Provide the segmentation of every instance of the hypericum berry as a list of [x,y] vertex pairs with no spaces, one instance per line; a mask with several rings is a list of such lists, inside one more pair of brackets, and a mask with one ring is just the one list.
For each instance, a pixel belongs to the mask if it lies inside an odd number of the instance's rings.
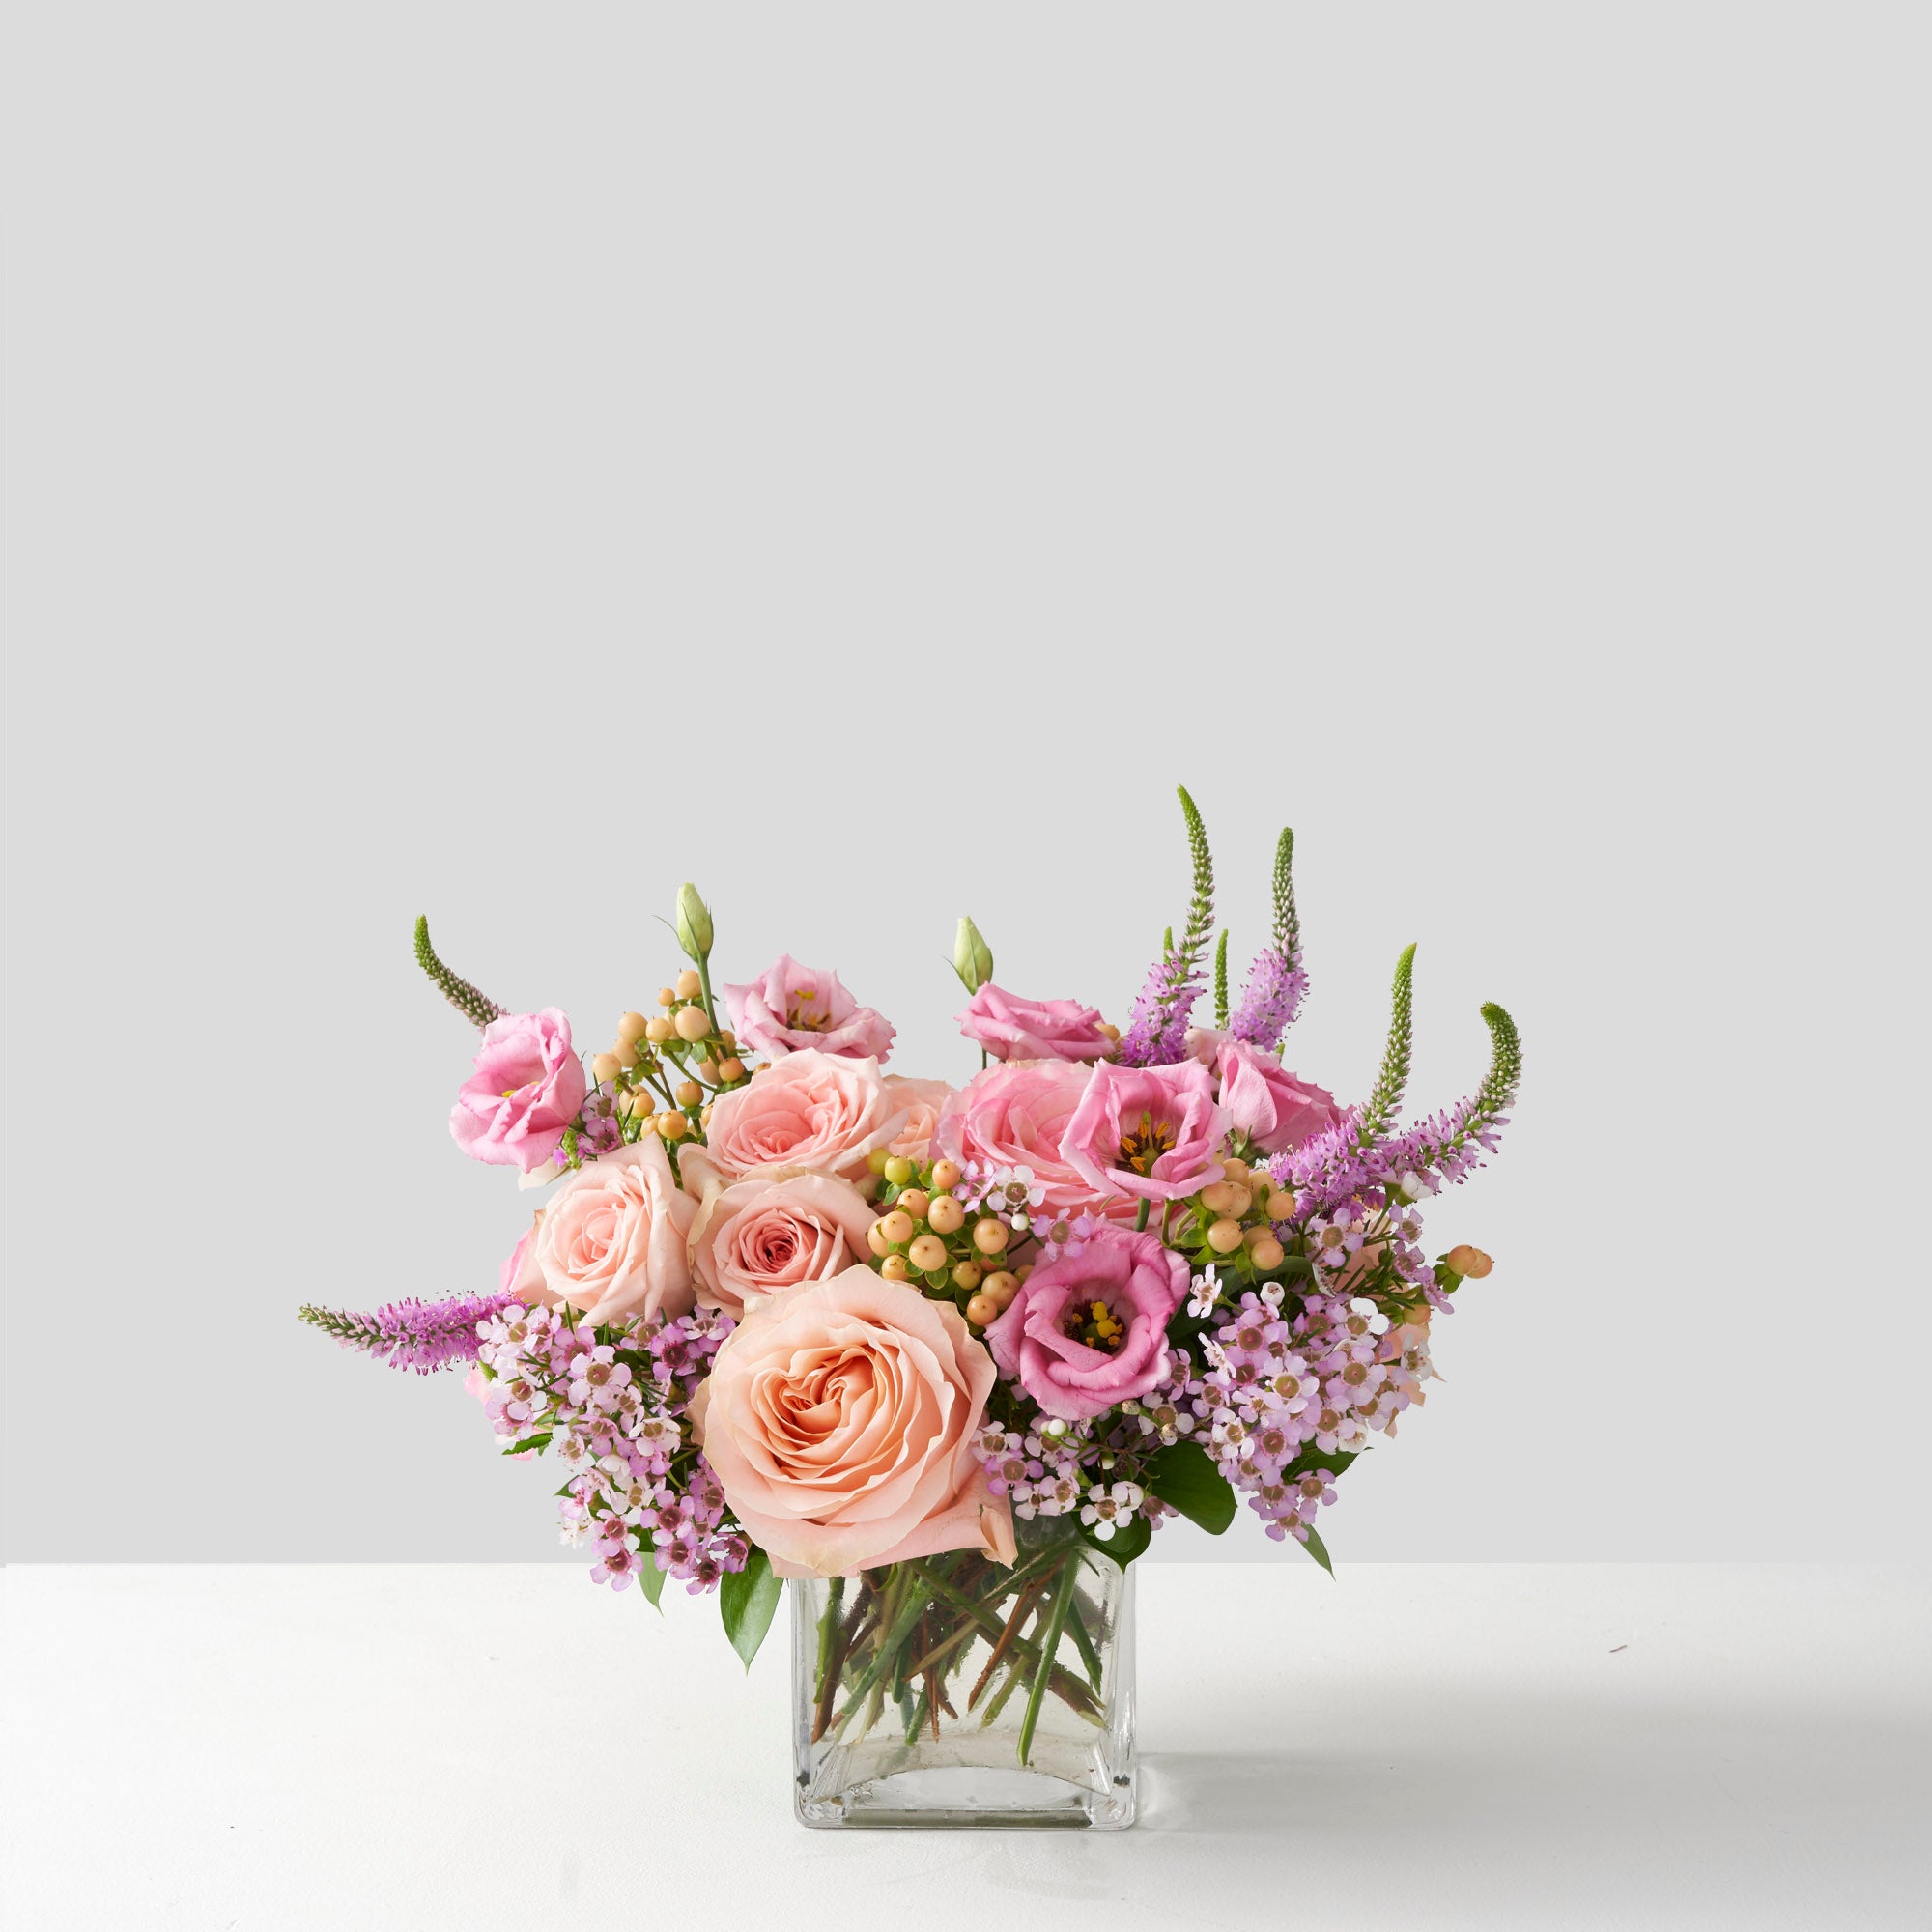
[[1003,1253],[1008,1246],[1010,1238],[1009,1230],[1004,1222],[994,1218],[982,1218],[975,1225],[972,1243],[980,1254],[990,1257]]
[[694,1005],[679,1009],[673,1020],[673,1028],[679,1038],[689,1043],[703,1039],[710,1030],[710,1022],[702,1009]]
[[913,1239],[908,1250],[908,1258],[913,1267],[922,1272],[932,1272],[944,1266],[947,1260],[947,1251],[944,1241],[932,1234],[923,1234]]
[[702,981],[698,973],[688,967],[679,974],[674,989],[676,997],[687,1000],[696,999],[702,990]]
[[962,1177],[960,1168],[951,1160],[941,1160],[933,1166],[931,1177],[933,1189],[949,1192],[959,1183]]
[[616,1031],[618,1039],[633,1046],[639,1038],[644,1036],[648,1023],[644,1015],[634,1011],[627,1011],[620,1016]]
[[964,1222],[964,1208],[948,1192],[932,1199],[926,1208],[924,1217],[935,1232],[943,1236],[956,1232]]

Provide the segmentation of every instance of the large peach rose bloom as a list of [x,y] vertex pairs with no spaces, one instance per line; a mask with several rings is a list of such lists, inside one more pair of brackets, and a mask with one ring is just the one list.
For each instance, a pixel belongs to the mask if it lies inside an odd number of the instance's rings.
[[694,1430],[733,1511],[781,1577],[833,1576],[960,1548],[980,1549],[1009,1565],[1016,1552],[1007,1501],[993,1496],[972,1444],[996,1378],[992,1359],[955,1309],[858,1265],[830,1280],[790,1289],[750,1312],[724,1344],[691,1406]]
[[694,1290],[686,1242],[697,1204],[678,1189],[663,1146],[653,1134],[572,1172],[549,1198],[523,1257],[512,1291],[522,1293],[533,1273],[542,1276],[537,1298],[551,1304],[566,1302],[595,1322],[614,1321],[627,1316],[681,1316],[694,1306]]

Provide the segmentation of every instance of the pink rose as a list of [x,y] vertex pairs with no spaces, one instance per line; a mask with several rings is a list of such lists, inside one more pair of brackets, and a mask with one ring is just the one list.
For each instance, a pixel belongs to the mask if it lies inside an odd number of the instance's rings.
[[1028,1166],[1045,1191],[1043,1205],[1060,1214],[1100,1208],[1094,1187],[1070,1164],[1063,1150],[1063,1139],[1086,1090],[1091,1073],[1085,1066],[1063,1061],[1043,1061],[985,1069],[944,1104],[933,1138],[933,1150],[961,1165]]
[[543,1298],[543,1273],[532,1252],[537,1227],[541,1221],[540,1211],[499,1269],[499,1293],[515,1297],[528,1307]]
[[1012,996],[990,982],[979,988],[967,1009],[957,1016],[961,1032],[999,1061],[1028,1059],[1092,1062],[1112,1052],[1115,1041],[1101,1030],[1099,1011],[1066,1000],[1032,1001]]
[[[1002,1375],[1018,1381],[1044,1413],[1071,1420],[1095,1417],[1159,1382],[1167,1366],[1167,1323],[1190,1289],[1185,1258],[1166,1248],[1153,1235],[1108,1227],[1085,1243],[1080,1252],[1037,1265],[1020,1286],[1012,1301],[986,1331],[985,1339]],[[1114,1334],[1100,1329],[1093,1312],[1095,1303],[1106,1310]]]
[[969,1548],[1011,1565],[1016,1551],[1009,1505],[992,1494],[972,1445],[996,1378],[993,1361],[955,1309],[860,1266],[826,1281],[794,1287],[751,1311],[722,1346],[691,1406],[694,1429],[733,1512],[782,1577],[830,1576]]
[[588,1093],[585,1072],[573,1052],[568,1019],[558,1009],[547,1009],[538,1013],[503,1016],[485,1028],[472,1077],[464,1083],[450,1120],[452,1135],[464,1152],[483,1162],[515,1165],[526,1174],[549,1161]]
[[803,966],[784,954],[753,984],[722,988],[738,1040],[772,1059],[807,1049],[854,1058],[887,1060],[895,1030],[875,1009],[860,1007],[835,975]]
[[698,1209],[689,1237],[698,1303],[740,1317],[746,1307],[801,1283],[829,1279],[865,1261],[868,1251],[866,1234],[878,1213],[849,1181],[819,1175],[798,1175],[781,1180],[749,1179],[711,1191]]
[[1288,1072],[1274,1055],[1242,1041],[1227,1040],[1219,1045],[1215,1069],[1219,1077],[1219,1100],[1232,1129],[1246,1137],[1271,1155],[1297,1146],[1336,1123],[1345,1113],[1329,1093]]
[[677,1316],[690,1311],[695,1299],[686,1240],[697,1205],[678,1189],[661,1140],[648,1135],[566,1176],[542,1210],[529,1250],[544,1279],[540,1298],[548,1304],[567,1302],[594,1323],[614,1321],[626,1317]]
[[906,1110],[890,1104],[874,1060],[846,1058],[809,1048],[764,1065],[748,1085],[722,1094],[713,1102],[704,1147],[679,1158],[688,1185],[708,1161],[726,1181],[752,1175],[813,1170],[855,1179],[866,1170],[866,1156],[896,1136],[906,1124]]
[[955,1090],[944,1081],[885,1075],[883,1085],[889,1106],[907,1110],[906,1123],[889,1145],[890,1152],[920,1162],[930,1157],[930,1146],[940,1110]]
[[1227,1119],[1215,1100],[1213,1076],[1207,1067],[1192,1059],[1160,1067],[1130,1068],[1104,1062],[1094,1066],[1078,1109],[1066,1127],[1063,1145],[1065,1161],[1094,1189],[1150,1200],[1172,1200],[1191,1195],[1219,1177],[1222,1171],[1218,1155],[1227,1128]]

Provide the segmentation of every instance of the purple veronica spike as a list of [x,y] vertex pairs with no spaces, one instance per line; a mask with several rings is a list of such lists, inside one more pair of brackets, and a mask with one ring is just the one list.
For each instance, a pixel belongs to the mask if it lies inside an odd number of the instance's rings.
[[299,1318],[336,1337],[344,1347],[359,1350],[397,1368],[428,1375],[454,1363],[473,1361],[479,1351],[478,1324],[492,1319],[510,1299],[505,1294],[466,1295],[429,1303],[410,1299],[390,1304],[366,1315],[304,1305]]
[[1118,1062],[1124,1066],[1147,1067],[1177,1064],[1186,1057],[1185,1039],[1190,1012],[1202,987],[1198,979],[1190,976],[1176,981],[1172,957],[1157,962],[1151,969],[1121,1040]]
[[1308,985],[1308,976],[1299,963],[1299,952],[1286,956],[1273,949],[1264,949],[1252,963],[1240,1005],[1228,1026],[1231,1037],[1268,1051],[1276,1050],[1286,1029],[1295,1018]]

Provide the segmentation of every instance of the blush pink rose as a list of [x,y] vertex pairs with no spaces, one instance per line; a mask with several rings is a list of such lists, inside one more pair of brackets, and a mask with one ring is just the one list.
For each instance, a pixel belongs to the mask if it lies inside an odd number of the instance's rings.
[[748,985],[724,985],[723,992],[738,1041],[773,1059],[807,1049],[854,1058],[887,1060],[895,1031],[875,1009],[859,1006],[835,974],[806,967],[784,954],[757,980]]
[[724,1180],[808,1170],[855,1179],[865,1171],[868,1153],[889,1144],[906,1125],[906,1110],[891,1104],[875,1062],[805,1049],[764,1065],[748,1085],[723,1094],[713,1103],[704,1148],[679,1159],[696,1173],[710,1165]]
[[1269,1155],[1294,1148],[1341,1121],[1344,1111],[1329,1093],[1288,1072],[1273,1054],[1242,1041],[1227,1040],[1220,1044],[1214,1068],[1219,1078],[1219,1100],[1233,1130],[1244,1135]]
[[533,1253],[536,1230],[541,1220],[540,1212],[502,1264],[499,1274],[499,1292],[517,1298],[527,1307],[542,1298],[544,1276]]
[[917,1161],[927,1160],[940,1111],[955,1090],[944,1081],[885,1075],[883,1083],[889,1106],[906,1109],[906,1123],[889,1145],[890,1152]]
[[721,1348],[690,1408],[695,1433],[733,1512],[781,1577],[831,1576],[968,1548],[1012,1564],[1015,1548],[1009,1507],[992,1494],[972,1443],[996,1378],[993,1361],[955,1309],[859,1266],[827,1281],[795,1287],[750,1311]]
[[1028,1166],[1045,1191],[1043,1205],[1060,1214],[1101,1208],[1101,1194],[1068,1162],[1062,1143],[1086,1089],[1091,1074],[1086,1066],[1064,1061],[1041,1061],[985,1069],[945,1103],[933,1136],[933,1150],[960,1165]]
[[1147,1200],[1172,1200],[1191,1195],[1222,1175],[1219,1151],[1227,1131],[1227,1119],[1216,1101],[1214,1077],[1207,1067],[1191,1059],[1160,1067],[1133,1068],[1103,1062],[1094,1066],[1076,1113],[1065,1128],[1063,1146],[1065,1160],[1094,1190]]
[[542,1274],[541,1300],[551,1305],[567,1302],[593,1322],[614,1321],[627,1317],[677,1316],[689,1312],[695,1300],[687,1239],[697,1204],[679,1190],[661,1141],[651,1134],[565,1177],[541,1212],[528,1251]]
[[849,1181],[819,1175],[797,1175],[781,1180],[750,1179],[708,1191],[690,1232],[690,1249],[698,1303],[740,1317],[747,1307],[801,1283],[829,1279],[867,1260],[867,1233],[878,1213]]
[[485,1028],[472,1077],[464,1083],[450,1118],[451,1132],[461,1150],[479,1161],[516,1166],[526,1174],[549,1161],[588,1093],[586,1074],[573,1051],[568,1020],[558,1009],[547,1009],[538,1013],[503,1016]]
[[[1167,1363],[1167,1324],[1190,1289],[1188,1263],[1151,1235],[1108,1226],[1086,1242],[1079,1253],[1037,1265],[1018,1289],[1012,1301],[986,1331],[985,1339],[1001,1374],[1019,1382],[1045,1414],[1071,1420],[1094,1417],[1146,1391],[1162,1378]],[[1106,1307],[1121,1332],[1118,1344],[1108,1350],[1082,1341],[1094,1302]]]
[[1115,1041],[1101,1030],[1100,1012],[1068,1000],[1035,1001],[1018,998],[990,983],[979,988],[968,1007],[957,1017],[963,1035],[1002,1062],[1025,1059],[1092,1062],[1113,1052]]

